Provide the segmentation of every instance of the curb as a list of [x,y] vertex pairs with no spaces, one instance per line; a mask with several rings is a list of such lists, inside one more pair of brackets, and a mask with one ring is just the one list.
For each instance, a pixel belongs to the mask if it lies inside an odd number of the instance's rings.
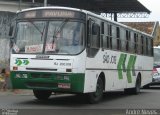
[[0,91],[0,95],[33,95],[33,94],[32,90],[9,90],[5,91]]

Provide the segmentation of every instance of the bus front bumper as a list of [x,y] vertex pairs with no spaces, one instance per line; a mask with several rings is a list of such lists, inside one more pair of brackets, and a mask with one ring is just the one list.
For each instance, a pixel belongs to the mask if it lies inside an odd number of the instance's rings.
[[41,89],[52,90],[54,92],[64,92],[79,93],[83,93],[84,89],[84,73],[56,73],[32,72],[24,72],[12,71],[11,73],[11,77],[12,87],[15,89],[36,89],[43,90]]

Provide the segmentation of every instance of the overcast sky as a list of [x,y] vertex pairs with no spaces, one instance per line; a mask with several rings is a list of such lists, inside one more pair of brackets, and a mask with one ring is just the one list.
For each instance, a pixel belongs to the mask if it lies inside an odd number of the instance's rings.
[[[151,11],[151,15],[150,13],[149,18],[138,18],[134,19],[136,18],[130,19],[129,20],[130,21],[160,21],[160,0],[137,0],[140,2],[148,9]],[[119,18],[118,21],[129,21],[127,20],[129,19],[123,19]]]

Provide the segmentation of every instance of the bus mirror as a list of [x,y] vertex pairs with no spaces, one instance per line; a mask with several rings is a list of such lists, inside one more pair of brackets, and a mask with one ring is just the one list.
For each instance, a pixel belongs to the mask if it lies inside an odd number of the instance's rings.
[[88,48],[95,48],[99,47],[99,43],[100,39],[99,41],[100,35],[100,26],[91,19],[89,19],[88,22],[88,27],[87,25],[88,29],[88,41],[87,45],[88,43]]
[[87,36],[88,34],[87,45],[89,49],[91,45],[90,43],[92,31],[91,32],[92,29],[91,28],[92,22],[91,17],[87,22],[87,32],[88,30]]
[[12,36],[10,39],[10,48],[12,48],[14,43],[14,38]]
[[9,30],[9,37],[12,37],[13,33],[13,26],[11,26]]

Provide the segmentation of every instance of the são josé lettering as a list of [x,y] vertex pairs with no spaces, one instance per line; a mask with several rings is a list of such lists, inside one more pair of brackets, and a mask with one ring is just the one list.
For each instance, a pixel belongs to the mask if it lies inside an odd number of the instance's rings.
[[107,53],[103,55],[103,63],[105,63],[116,64],[117,56],[109,55]]

